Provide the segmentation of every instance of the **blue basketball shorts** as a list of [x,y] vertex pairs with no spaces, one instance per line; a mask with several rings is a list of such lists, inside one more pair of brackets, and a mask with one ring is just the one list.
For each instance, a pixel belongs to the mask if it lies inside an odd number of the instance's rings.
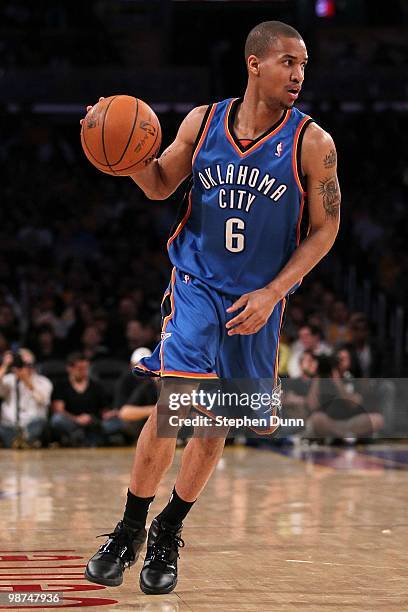
[[237,296],[221,294],[199,279],[173,268],[170,283],[164,294],[161,306],[162,320],[161,340],[151,356],[142,359],[134,368],[134,374],[201,379],[272,379],[275,384],[277,380],[279,339],[285,304],[285,298],[276,305],[267,323],[256,334],[228,336],[225,324],[239,313],[229,313],[225,312],[238,298]]
[[[285,298],[277,304],[267,322],[256,334],[228,336],[226,323],[238,314],[225,312],[239,297],[232,295],[221,294],[199,279],[173,268],[170,282],[161,303],[162,323],[161,340],[151,356],[142,359],[132,370],[135,374],[177,379],[193,379],[199,382],[199,388],[210,392],[215,389],[222,391],[222,398],[233,397],[232,404],[218,403],[211,408],[196,404],[195,408],[213,419],[231,417],[238,427],[238,419],[250,419],[243,425],[261,435],[273,433],[278,427],[277,422],[271,422],[271,417],[276,417],[280,409],[280,389],[277,385],[279,336],[285,307]],[[259,398],[263,394],[267,402],[255,408],[252,402],[254,398]],[[251,404],[244,403],[243,398],[251,397]]]

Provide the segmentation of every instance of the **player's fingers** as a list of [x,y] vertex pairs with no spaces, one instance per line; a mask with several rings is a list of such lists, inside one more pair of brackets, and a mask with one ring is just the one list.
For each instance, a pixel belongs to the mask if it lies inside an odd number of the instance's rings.
[[242,323],[249,317],[251,313],[245,308],[242,312],[232,319],[226,323],[226,328],[228,329]]
[[81,126],[83,123],[83,119],[81,119],[80,122]]
[[263,327],[265,323],[262,319],[255,315],[254,315],[250,317],[249,317],[245,323],[245,333],[248,334],[252,334],[256,333]]
[[247,304],[249,297],[248,295],[243,295],[228,308],[225,310],[228,312],[233,312]]
[[237,335],[235,334],[245,335],[255,333],[255,329],[257,328],[259,324],[257,319],[254,315],[250,315],[244,321],[228,331],[228,335]]
[[94,107],[92,105],[88,105],[86,108],[87,112],[88,112]]
[[246,328],[241,331],[238,331],[238,334],[241,335],[251,335],[257,333],[261,327],[252,327],[250,328]]

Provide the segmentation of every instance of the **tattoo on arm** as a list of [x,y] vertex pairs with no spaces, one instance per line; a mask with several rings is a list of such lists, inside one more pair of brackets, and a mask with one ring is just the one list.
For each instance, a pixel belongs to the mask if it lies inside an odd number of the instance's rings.
[[164,150],[160,157],[162,158],[166,156],[170,153],[172,149],[170,145],[169,147],[166,147],[168,148]]
[[324,209],[326,214],[326,219],[330,219],[334,220],[338,218],[339,214],[340,202],[340,195],[337,178],[335,177],[330,177],[319,181],[319,185],[318,190],[320,195],[322,196]]
[[324,161],[324,166],[326,169],[330,169],[334,167],[336,165],[337,159],[336,151],[332,148],[329,153],[325,156]]

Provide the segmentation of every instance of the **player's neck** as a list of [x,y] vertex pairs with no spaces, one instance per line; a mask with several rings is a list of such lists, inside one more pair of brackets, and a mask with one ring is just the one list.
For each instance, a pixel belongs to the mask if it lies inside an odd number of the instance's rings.
[[277,122],[282,117],[284,110],[279,107],[272,109],[254,93],[246,91],[243,100],[239,106],[236,113],[234,123],[234,132],[238,138],[242,138],[255,139],[266,131]]

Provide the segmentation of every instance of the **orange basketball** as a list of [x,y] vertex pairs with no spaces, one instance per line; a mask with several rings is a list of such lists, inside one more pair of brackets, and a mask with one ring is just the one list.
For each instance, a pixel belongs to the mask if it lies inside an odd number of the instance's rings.
[[88,113],[82,122],[81,135],[81,141],[84,152],[88,159],[97,169],[108,174],[126,176],[147,165],[157,156],[161,143],[161,128],[157,117],[153,110],[143,101],[134,97],[126,95],[115,95],[99,101]]

